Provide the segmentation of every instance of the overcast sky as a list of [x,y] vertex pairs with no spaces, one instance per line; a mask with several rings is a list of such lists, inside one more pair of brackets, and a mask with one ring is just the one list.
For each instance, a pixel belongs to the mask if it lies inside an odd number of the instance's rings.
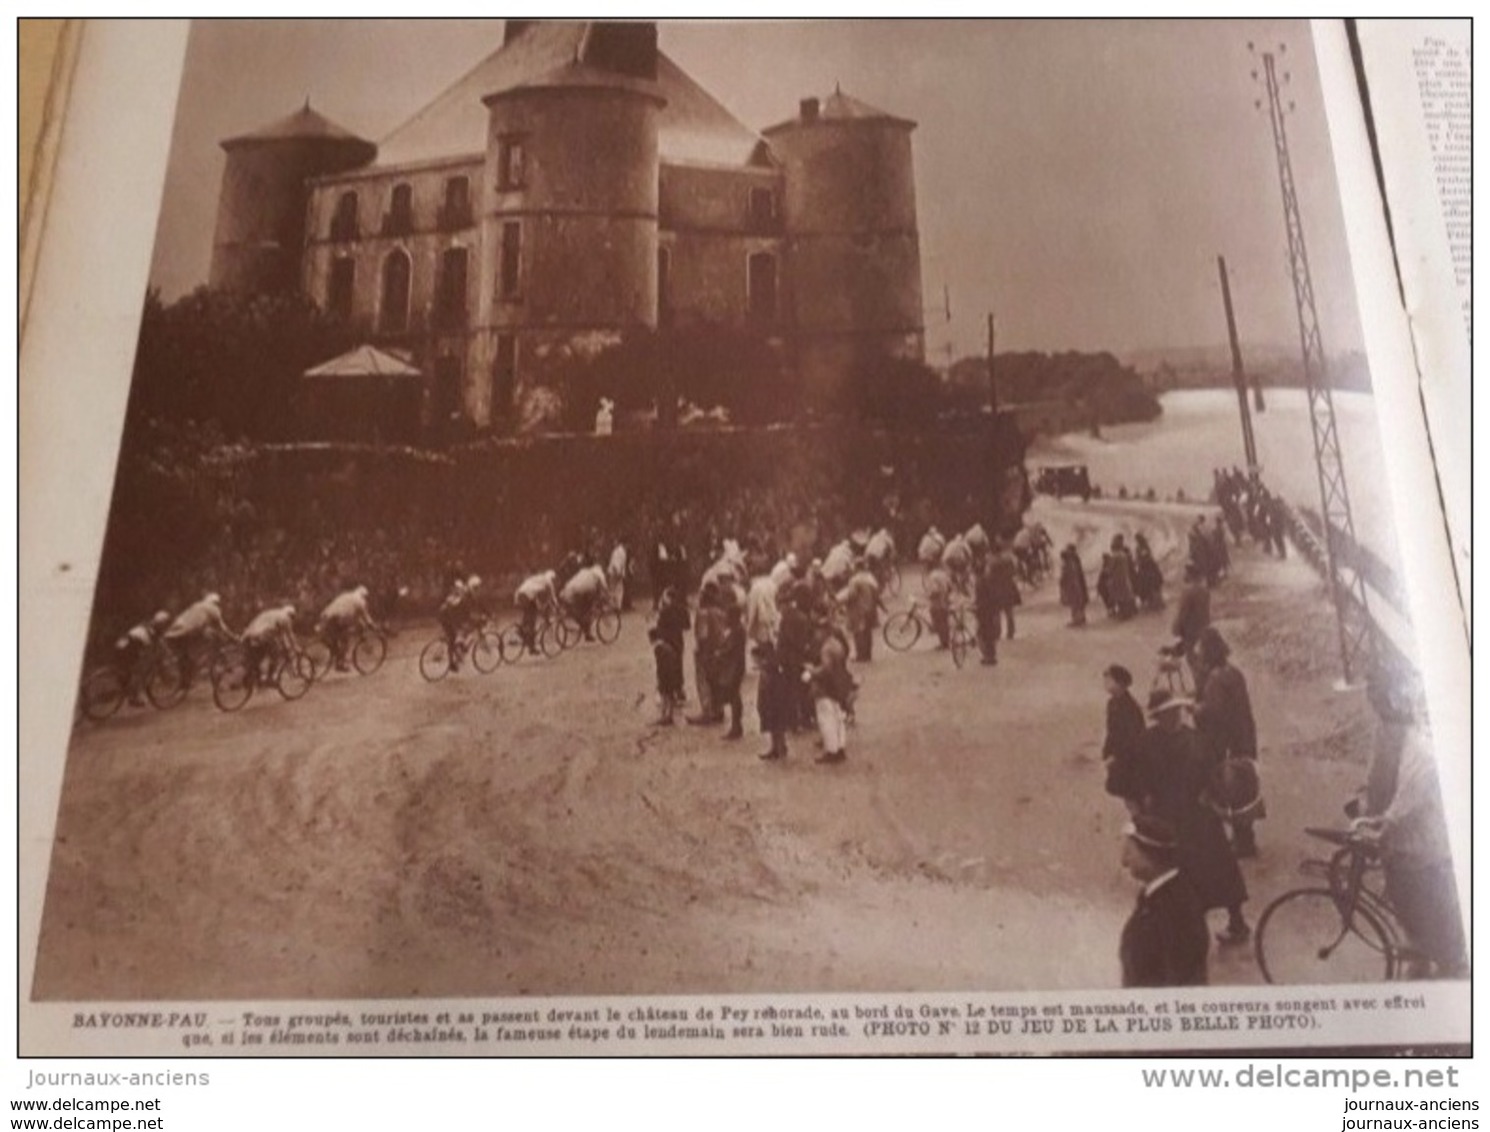
[[[1361,346],[1348,259],[1308,27],[1301,22],[832,21],[816,23],[662,24],[660,46],[748,126],[758,129],[793,115],[801,96],[843,91],[918,124],[914,141],[929,350],[951,342],[959,354],[982,351],[985,311],[997,312],[999,351],[1207,346],[1226,341],[1215,256],[1226,255],[1243,340],[1295,347],[1297,334],[1277,172],[1258,60],[1247,51],[1286,48],[1279,57],[1296,107],[1288,126],[1325,347],[1332,353]],[[223,159],[218,141],[292,112],[309,96],[315,108],[349,129],[378,141],[501,43],[502,21],[207,21],[193,25],[151,278],[169,300],[206,280]],[[950,290],[953,322],[943,322],[942,287]]]

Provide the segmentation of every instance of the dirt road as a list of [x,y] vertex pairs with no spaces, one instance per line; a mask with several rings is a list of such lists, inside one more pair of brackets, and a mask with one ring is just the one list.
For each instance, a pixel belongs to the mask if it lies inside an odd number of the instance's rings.
[[[701,992],[1084,988],[1117,984],[1116,939],[1134,890],[1116,863],[1125,811],[1101,790],[1102,667],[1120,661],[1145,680],[1169,626],[1165,614],[1069,630],[1052,581],[1028,595],[998,668],[957,668],[928,646],[858,667],[863,689],[846,765],[818,767],[811,738],[798,736],[784,764],[761,764],[751,716],[745,741],[727,743],[716,729],[651,727],[651,666],[641,613],[629,616],[618,644],[425,685],[414,661],[431,628],[408,629],[378,674],[335,677],[295,704],[264,696],[237,715],[220,715],[202,694],[170,714],[143,712],[77,731],[68,759],[33,989],[37,999],[251,999]],[[1308,847],[1301,826],[1334,822],[1342,799],[1363,779],[1371,726],[1360,695],[1335,693],[1330,610],[1308,567],[1241,552],[1238,575],[1216,594],[1216,615],[1250,681],[1259,723],[1271,817],[1259,827],[1263,857],[1246,865],[1254,912],[1292,881]],[[1114,530],[1148,530],[1172,578],[1190,512],[1176,507],[1040,505],[1058,542],[1078,538],[1089,561]],[[1258,982],[1250,953],[1213,953],[1212,982]]]

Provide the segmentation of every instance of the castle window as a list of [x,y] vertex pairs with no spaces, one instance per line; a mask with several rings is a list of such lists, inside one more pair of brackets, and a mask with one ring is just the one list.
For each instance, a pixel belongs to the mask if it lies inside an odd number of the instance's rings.
[[385,214],[382,235],[404,235],[412,231],[413,224],[412,209],[412,187],[405,182],[395,186],[392,192],[389,211]]
[[440,214],[440,226],[446,230],[465,227],[472,225],[472,214],[469,190],[469,179],[463,176],[450,178],[445,184],[445,198]]
[[512,191],[525,188],[526,178],[526,162],[525,139],[517,135],[509,135],[498,139],[498,189],[502,191]]
[[359,235],[358,214],[358,196],[356,192],[350,191],[343,193],[338,199],[336,209],[332,219],[330,236],[332,240],[344,241],[356,239]]
[[515,299],[520,295],[521,275],[521,243],[522,231],[520,222],[504,222],[502,226],[500,249],[500,296],[504,299]]
[[411,267],[408,255],[401,250],[394,250],[384,260],[379,319],[379,330],[386,334],[401,334],[408,330]]
[[466,248],[449,248],[442,254],[436,301],[435,314],[437,325],[441,328],[458,328],[465,324],[467,315],[468,255]]
[[491,414],[494,419],[505,419],[511,416],[515,403],[516,381],[516,336],[511,334],[499,334],[496,338],[496,348],[492,369]]
[[777,298],[778,284],[776,255],[766,252],[749,255],[747,270],[747,313],[749,322],[755,325],[768,325],[775,322],[777,315]]
[[352,318],[355,289],[355,261],[349,256],[339,256],[332,262],[328,287],[327,310],[332,317],[347,322]]
[[749,195],[749,210],[751,222],[755,230],[768,230],[774,225],[777,218],[776,195],[775,191],[769,188],[751,188]]

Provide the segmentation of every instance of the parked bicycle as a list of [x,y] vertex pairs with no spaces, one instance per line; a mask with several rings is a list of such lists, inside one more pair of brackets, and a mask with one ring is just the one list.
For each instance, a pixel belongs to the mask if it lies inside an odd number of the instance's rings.
[[[924,634],[935,634],[928,605],[921,598],[913,599],[909,608],[890,615],[883,624],[882,637],[889,648],[897,652],[906,652],[913,648]],[[948,612],[948,649],[956,666],[962,667],[971,648],[977,639],[971,612],[961,604],[952,607]]]
[[1321,884],[1287,891],[1269,904],[1258,921],[1255,948],[1259,968],[1269,983],[1290,984],[1373,982],[1415,976],[1421,967],[1421,957],[1405,944],[1405,934],[1385,894],[1367,880],[1380,874],[1380,849],[1374,840],[1353,831],[1310,827],[1305,832],[1336,847],[1329,859],[1307,859],[1300,870],[1321,879]]

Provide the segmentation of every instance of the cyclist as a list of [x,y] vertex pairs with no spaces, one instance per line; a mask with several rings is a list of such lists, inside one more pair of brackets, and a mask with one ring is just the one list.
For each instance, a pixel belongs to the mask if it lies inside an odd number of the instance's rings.
[[244,647],[244,658],[250,688],[268,682],[276,663],[282,663],[296,654],[299,647],[293,631],[294,605],[289,604],[261,611],[246,627],[240,639]]
[[868,539],[864,555],[877,581],[882,588],[888,584],[891,570],[894,564],[896,550],[893,538],[887,529],[881,528]]
[[558,597],[563,607],[581,625],[585,640],[593,640],[593,624],[596,611],[608,596],[609,590],[605,571],[597,565],[591,563],[579,569],[564,585]]
[[522,583],[513,597],[522,617],[520,633],[526,650],[530,653],[537,653],[536,635],[537,623],[540,614],[547,614],[557,608],[559,599],[556,589],[556,571],[548,570],[531,576]]
[[337,595],[322,611],[316,624],[316,633],[324,639],[331,651],[332,661],[338,671],[348,671],[347,645],[356,631],[363,629],[376,631],[377,627],[370,614],[367,586],[361,585]]
[[449,652],[451,671],[458,671],[462,657],[460,635],[479,617],[478,592],[482,583],[479,576],[472,575],[464,579],[458,578],[453,582],[438,611],[437,616],[443,632]]
[[114,645],[113,663],[122,687],[127,690],[129,704],[140,707],[143,703],[143,661],[172,621],[169,613],[163,610],[154,614],[152,618],[136,625],[119,638]]
[[235,641],[240,639],[227,626],[222,617],[220,595],[211,591],[200,600],[181,612],[165,631],[162,638],[176,659],[181,687],[185,688],[190,684],[193,673],[190,653],[193,646],[200,642],[220,637]]

